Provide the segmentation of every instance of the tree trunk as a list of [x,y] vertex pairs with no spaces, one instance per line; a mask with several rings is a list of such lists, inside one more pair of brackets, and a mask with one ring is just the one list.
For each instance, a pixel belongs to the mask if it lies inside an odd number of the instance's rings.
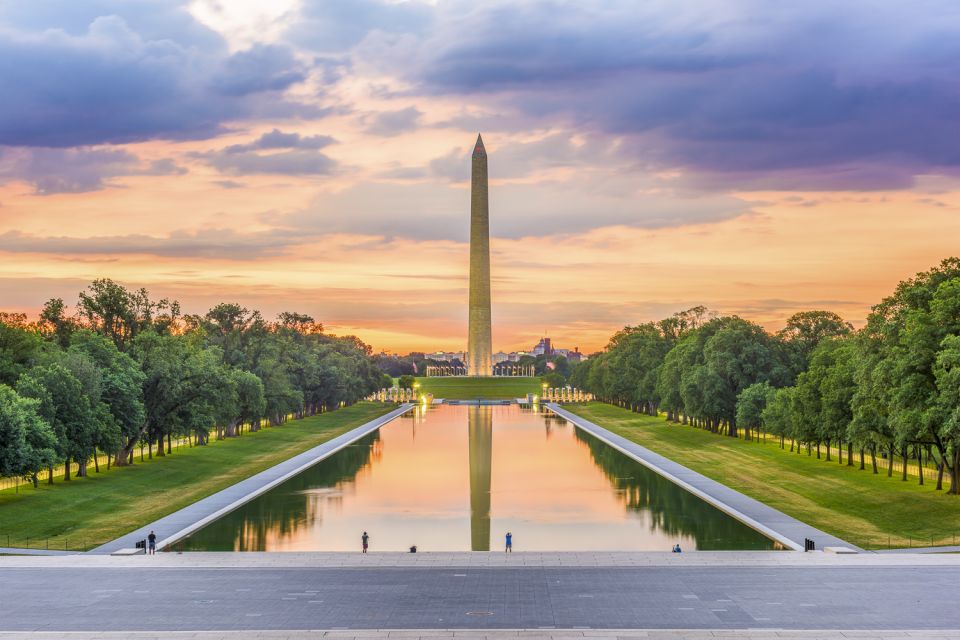
[[954,495],[960,495],[960,446],[953,444],[953,462],[949,469],[951,480],[951,486],[948,493]]
[[31,481],[33,485],[34,489],[37,489],[39,484],[38,477],[37,473],[35,472],[31,474]]
[[54,481],[53,480],[53,466],[49,466],[48,469],[48,475],[47,484],[52,485]]
[[68,456],[65,461],[64,468],[64,481],[71,481],[71,457]]
[[871,447],[871,451],[872,465],[873,474],[878,474],[878,470],[876,456],[876,446],[874,443]]
[[893,465],[894,445],[891,444],[888,449],[889,450],[888,461],[888,477],[892,477]]
[[916,448],[918,461],[918,465],[919,485],[924,486],[924,478],[923,455],[923,448],[918,445]]
[[848,442],[847,449],[847,466],[853,466],[853,446],[852,442]]
[[863,470],[865,469],[864,458],[864,449],[862,446],[859,450],[860,463],[859,470]]
[[167,435],[167,454],[172,454],[171,434],[169,432]]
[[99,467],[98,455],[96,451],[94,453],[93,459],[96,473],[99,473],[100,470]]
[[905,443],[902,448],[902,460],[903,464],[902,475],[901,481],[907,481],[908,453],[908,448]]
[[[826,440],[826,456],[825,461],[830,462],[831,460],[831,444],[830,440]],[[820,443],[819,442],[817,446],[818,460],[820,457]]]

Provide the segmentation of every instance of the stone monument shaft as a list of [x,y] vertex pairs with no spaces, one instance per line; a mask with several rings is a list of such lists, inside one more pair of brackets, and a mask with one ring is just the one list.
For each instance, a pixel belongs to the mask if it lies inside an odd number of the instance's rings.
[[472,158],[471,203],[469,307],[468,346],[468,374],[472,376],[492,376],[491,300],[489,234],[488,182],[487,155],[479,133]]

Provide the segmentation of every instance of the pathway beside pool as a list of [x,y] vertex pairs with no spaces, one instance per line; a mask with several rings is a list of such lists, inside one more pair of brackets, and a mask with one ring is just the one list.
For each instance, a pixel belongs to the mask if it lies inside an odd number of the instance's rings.
[[145,540],[151,530],[158,534],[157,546],[161,549],[229,512],[326,458],[410,410],[414,405],[407,403],[390,412],[279,464],[173,513],[92,550],[93,554],[107,554],[135,547],[136,541]]
[[805,539],[813,540],[817,549],[836,547],[861,550],[848,542],[822,531],[728,487],[608,430],[553,403],[547,403],[546,408],[609,445],[687,490],[726,513],[793,550],[803,551]]

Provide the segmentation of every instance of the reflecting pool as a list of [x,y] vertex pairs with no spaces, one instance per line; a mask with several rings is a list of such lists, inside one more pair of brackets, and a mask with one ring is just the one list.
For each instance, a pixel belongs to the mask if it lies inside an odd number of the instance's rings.
[[555,415],[518,406],[445,405],[433,407],[420,406],[174,545],[185,550],[286,551],[357,551],[363,531],[370,533],[370,551],[406,551],[415,544],[419,551],[501,551],[506,532],[512,532],[514,550],[668,550],[678,542],[683,549],[774,549],[775,543]]

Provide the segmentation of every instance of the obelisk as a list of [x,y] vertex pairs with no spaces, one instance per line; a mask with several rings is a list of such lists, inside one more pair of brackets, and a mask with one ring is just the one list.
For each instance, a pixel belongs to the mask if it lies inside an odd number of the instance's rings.
[[471,376],[492,376],[491,302],[490,285],[489,224],[487,155],[481,137],[479,133],[472,157],[470,249],[469,309],[467,373]]

